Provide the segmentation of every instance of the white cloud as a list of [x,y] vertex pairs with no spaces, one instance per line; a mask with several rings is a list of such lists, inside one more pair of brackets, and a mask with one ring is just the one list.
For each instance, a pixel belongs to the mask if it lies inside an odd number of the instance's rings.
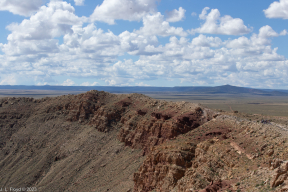
[[[255,52],[256,54],[258,49],[259,50],[265,49],[267,45],[270,45],[272,36],[273,37],[278,37],[279,35],[278,33],[273,30],[270,26],[266,25],[266,26],[261,27],[258,34],[252,34],[252,35],[249,40],[248,38],[243,36],[236,39],[230,40],[226,42],[226,47],[231,48],[245,48],[245,50],[246,52],[251,51],[251,53]],[[283,32],[284,31],[280,32],[283,33]]]
[[117,83],[114,79],[108,80],[108,79],[104,81],[110,86],[114,86],[118,84]]
[[259,29],[259,37],[264,38],[275,37],[280,36],[268,25],[264,26]]
[[[271,54],[275,55],[277,51],[273,51],[270,46],[271,44],[271,38],[273,37],[277,37],[281,34],[279,34],[273,30],[270,26],[266,25],[266,26],[261,27],[258,34],[252,34],[252,35],[249,40],[248,38],[243,36],[236,39],[226,41],[225,43],[227,48],[232,48],[234,51],[234,53],[246,55],[253,55],[255,56],[263,54],[267,56],[267,54]],[[280,58],[283,59],[283,57]]]
[[277,18],[288,19],[288,0],[281,0],[279,1],[275,1],[271,4],[270,5],[268,9],[264,10],[265,16],[268,18]]
[[[10,56],[10,65],[3,65],[3,62],[0,69],[7,72],[7,69],[18,71],[23,75],[38,76],[43,77],[43,82],[47,82],[44,75],[53,76],[63,75],[77,77],[96,77],[103,80],[109,85],[119,86],[140,85],[146,85],[135,83],[133,81],[141,82],[160,79],[180,79],[184,82],[191,82],[195,84],[209,84],[230,82],[234,84],[246,86],[267,83],[271,84],[276,83],[267,81],[276,78],[283,83],[287,82],[283,76],[287,75],[287,62],[283,56],[277,54],[277,49],[272,49],[270,39],[279,35],[270,26],[264,26],[260,29],[258,34],[252,34],[250,38],[244,37],[229,40],[222,42],[220,38],[208,36],[201,34],[191,40],[184,37],[170,37],[169,43],[160,46],[156,36],[146,36],[135,33],[125,32],[117,36],[110,32],[104,33],[102,29],[97,29],[93,23],[83,28],[80,26],[72,26],[73,33],[64,35],[64,43],[59,46],[59,52],[55,53],[50,53],[48,57],[43,57],[40,59],[36,59],[32,65],[28,62],[21,61],[22,57],[14,57]],[[141,55],[136,62],[130,59],[122,61],[117,60],[117,56],[126,53]],[[67,79],[62,85],[76,85],[72,80]],[[83,86],[93,85],[91,83],[85,82]],[[3,57],[1,61],[6,61]],[[247,78],[244,82],[243,78]]]
[[184,19],[186,10],[181,7],[179,7],[179,10],[177,10],[175,9],[167,13],[167,16],[166,21],[171,22],[176,22],[180,21]]
[[192,12],[191,15],[192,16],[197,16],[197,13],[196,12]]
[[176,27],[178,28],[169,25],[169,22],[165,21],[164,22],[164,17],[159,11],[158,13],[151,15],[146,15],[143,19],[143,27],[139,28],[141,29],[136,32],[145,36],[153,35],[168,36],[174,35],[181,36],[187,36],[187,33],[180,27]]
[[[119,61],[114,64],[111,68],[107,69],[113,80],[113,81],[111,80],[110,84],[113,82],[115,82],[115,84],[124,84],[126,83],[122,80],[128,80],[132,83],[131,79],[139,79],[143,78],[143,75],[145,75],[145,72],[141,71],[141,66],[140,66],[135,63],[130,59],[129,60]],[[134,78],[131,78],[132,77]]]
[[80,26],[72,26],[73,33],[66,34],[63,38],[64,44],[60,47],[64,54],[66,52],[71,55],[76,54],[82,57],[80,59],[85,59],[94,60],[93,62],[96,64],[103,65],[106,63],[110,63],[115,60],[117,56],[122,54],[125,52],[121,49],[120,38],[109,31],[105,33],[102,29],[97,29],[94,24],[90,24],[83,28]]
[[61,36],[72,31],[71,28],[72,25],[82,25],[84,18],[80,18],[74,14],[75,8],[66,2],[58,1],[52,1],[46,6],[42,6],[40,9],[35,15],[31,16],[29,20],[25,19],[20,24],[14,23],[7,26],[8,31],[9,30],[13,32],[6,38],[10,41],[17,40],[33,40],[48,39]]
[[74,0],[75,4],[75,5],[79,6],[84,5],[84,1],[86,0]]
[[75,82],[70,79],[68,79],[64,81],[61,85],[66,86],[74,86],[75,84]]
[[146,84],[142,82],[138,83],[135,83],[136,86],[152,86],[147,84]]
[[88,83],[90,82],[85,82],[80,85],[82,86],[95,86],[99,83],[98,82]]
[[127,66],[131,67],[132,71],[141,71],[141,74],[131,73],[127,76],[139,78],[152,81],[153,77],[160,78],[181,78],[183,82],[192,82],[196,84],[213,84],[215,83],[224,84],[228,82],[239,85],[246,86],[272,85],[275,81],[267,78],[264,74],[270,74],[269,78],[277,79],[283,83],[288,83],[284,76],[288,73],[287,66],[288,62],[285,58],[277,53],[277,48],[272,49],[269,38],[277,36],[269,26],[265,26],[260,29],[258,34],[252,34],[250,38],[245,37],[241,37],[223,42],[217,37],[208,37],[201,34],[197,37],[193,38],[191,42],[187,39],[183,37],[179,39],[175,37],[170,37],[170,42],[161,48],[162,52],[155,55],[142,55],[138,61],[129,64],[121,63],[114,71],[113,75],[116,77],[119,71],[126,71]]
[[0,85],[16,85],[17,83],[17,75],[15,74],[11,74],[9,75],[5,75],[3,79],[3,75],[2,78],[1,78],[2,80],[0,81]]
[[124,32],[119,35],[119,36],[121,43],[121,50],[122,50],[132,55],[150,54],[149,50],[147,50],[147,46],[150,47],[148,46],[154,47],[158,45],[158,40],[156,36],[155,35],[147,36],[140,35],[136,33],[131,33],[127,31]]
[[222,40],[218,37],[206,37],[205,35],[201,34],[197,37],[192,39],[192,45],[196,46],[209,47],[217,47],[221,45],[222,44]]
[[35,84],[39,86],[48,85],[48,82],[38,82],[39,83]]
[[209,7],[205,7],[202,11],[200,15],[199,14],[199,19],[204,20],[207,18],[207,12],[210,8]]
[[287,30],[284,30],[279,33],[281,34],[279,35],[284,36],[288,34]]
[[16,23],[13,23],[5,27],[12,32],[12,33],[7,36],[8,44],[1,45],[2,51],[9,55],[18,55],[37,54],[35,53],[41,54],[54,53],[59,51],[58,44],[58,40],[54,39],[55,37],[59,37],[62,35],[73,32],[71,28],[72,25],[81,25],[86,18],[80,18],[74,14],[75,8],[66,2],[58,1],[52,1],[46,5],[48,6],[42,6],[37,13],[31,16],[30,19],[24,19],[20,24]]
[[226,42],[226,44],[227,42],[226,47],[231,48],[242,48],[249,47],[251,43],[251,39],[250,41],[247,37],[241,36],[243,37],[240,37],[236,39],[231,40]]
[[245,26],[242,19],[238,18],[232,18],[231,16],[227,15],[220,17],[220,13],[218,9],[212,9],[208,15],[207,16],[207,12],[210,8],[206,7],[201,11],[203,12],[199,15],[199,19],[204,20],[205,20],[205,23],[199,28],[190,30],[191,34],[198,33],[221,34],[224,35],[241,35],[249,33],[253,30]]
[[102,4],[97,6],[91,16],[92,21],[101,21],[105,22],[109,24],[115,24],[115,20],[119,20],[119,19],[131,21],[138,21],[142,19],[147,13],[154,13],[156,9],[156,1],[158,0],[104,0]]
[[[179,79],[183,82],[190,82],[194,84],[224,84],[228,82],[232,84],[249,86],[254,85],[272,85],[278,83],[288,85],[288,61],[284,56],[277,54],[278,49],[271,46],[271,39],[281,35],[286,35],[288,31],[276,32],[268,25],[260,28],[258,33],[222,41],[219,37],[200,34],[190,39],[186,38],[187,34],[181,27],[172,27],[161,13],[148,11],[143,14],[143,27],[132,32],[125,31],[117,35],[110,31],[103,30],[92,23],[86,25],[82,24],[89,21],[85,18],[80,18],[74,14],[74,7],[63,1],[52,1],[45,6],[42,6],[36,14],[18,24],[12,24],[7,27],[11,31],[7,44],[0,44],[4,54],[0,56],[0,75],[2,84],[21,84],[23,78],[32,79],[30,84],[44,83],[57,83],[53,78],[67,75],[68,79],[64,81],[62,85],[75,85],[71,78],[93,78],[100,79],[108,85],[126,86],[131,85],[145,86],[148,81]],[[221,17],[218,10],[207,13],[209,9],[205,8],[199,17],[206,20],[201,29],[208,21],[212,23],[210,32],[221,34],[225,30],[230,34],[240,34],[241,30],[233,25],[240,21],[227,16]],[[80,85],[87,86],[99,85],[97,83],[86,80]],[[168,37],[169,42],[161,44],[162,36]],[[63,37],[63,43],[59,44],[58,37]],[[133,55],[133,60],[126,57],[128,54]],[[118,57],[124,55],[125,60]],[[140,1],[130,1],[135,4]],[[231,24],[230,28],[225,26]]]
[[22,41],[21,43],[21,40],[9,41],[8,44],[4,44],[2,48],[2,51],[6,53],[6,55],[17,56],[23,56],[25,55],[30,56],[28,55],[32,56],[32,54],[46,54],[50,53],[57,52],[59,51],[57,43],[58,41],[53,39],[50,39],[46,40],[38,40]]
[[20,0],[0,0],[0,10],[3,11],[8,11],[14,14],[16,14],[24,16],[29,16],[38,10],[41,5],[42,5],[43,1],[41,0],[24,0],[26,1]]

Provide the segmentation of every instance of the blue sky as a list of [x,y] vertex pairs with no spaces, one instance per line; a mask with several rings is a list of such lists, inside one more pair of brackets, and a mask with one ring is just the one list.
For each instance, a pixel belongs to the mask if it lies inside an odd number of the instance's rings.
[[199,1],[189,0],[67,0],[0,0],[0,85],[76,85],[91,86],[95,85],[132,86],[214,86],[228,84],[239,86],[262,88],[275,88],[288,89],[288,50],[287,46],[288,14],[288,0],[240,0],[205,0]]

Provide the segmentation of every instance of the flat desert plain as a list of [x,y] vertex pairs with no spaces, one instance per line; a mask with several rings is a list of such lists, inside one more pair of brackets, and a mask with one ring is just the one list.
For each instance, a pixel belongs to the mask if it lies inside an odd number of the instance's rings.
[[245,95],[240,95],[230,94],[232,95],[224,94],[146,94],[149,96],[156,99],[162,99],[172,101],[184,101],[196,103],[199,103],[209,108],[214,109],[221,110],[229,112],[234,111],[238,111],[244,113],[250,114],[254,114],[274,116],[288,116],[288,96],[267,96]]

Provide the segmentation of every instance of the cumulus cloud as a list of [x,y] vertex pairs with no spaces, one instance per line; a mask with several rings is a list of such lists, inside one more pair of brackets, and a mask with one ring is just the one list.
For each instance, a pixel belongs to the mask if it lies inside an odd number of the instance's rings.
[[199,19],[204,20],[207,18],[207,12],[210,8],[209,7],[205,7],[205,9],[204,7],[202,11],[200,15],[199,13]]
[[75,82],[70,79],[68,79],[64,81],[61,85],[66,86],[74,86],[75,84]]
[[154,13],[156,9],[156,1],[158,0],[104,0],[102,4],[97,6],[94,11],[92,15],[90,16],[92,21],[100,21],[105,22],[109,24],[115,24],[115,20],[119,19],[131,21],[139,21],[148,13]]
[[54,38],[73,32],[71,28],[72,25],[81,25],[86,18],[80,18],[74,14],[75,8],[66,2],[58,1],[52,1],[46,6],[42,6],[37,13],[31,16],[30,19],[24,19],[20,24],[16,23],[13,23],[5,27],[12,32],[7,36],[8,44],[2,45],[2,51],[9,55],[33,54],[37,53],[41,54],[57,52],[59,51],[58,45],[58,41]]
[[138,33],[147,36],[152,35],[169,36],[173,35],[182,36],[187,36],[187,33],[180,27],[175,28],[177,27],[170,26],[169,22],[165,21],[164,20],[164,16],[159,12],[155,14],[146,15],[143,19],[143,27],[139,28],[141,29],[136,32]]
[[283,36],[287,35],[288,34],[287,30],[282,30],[284,31],[281,31],[280,35]]
[[[273,29],[268,26],[264,26],[260,29],[258,34],[252,34],[250,38],[245,37],[241,37],[223,42],[217,37],[210,37],[201,34],[190,41],[184,37],[179,38],[171,37],[169,42],[165,46],[161,47],[162,52],[154,55],[142,55],[139,60],[134,63],[128,64],[136,69],[134,71],[141,70],[141,74],[136,75],[146,80],[154,79],[150,77],[165,78],[181,78],[183,82],[192,82],[198,84],[209,84],[230,82],[239,85],[245,86],[252,85],[263,85],[264,82],[270,85],[276,83],[265,78],[269,77],[278,78],[279,81],[287,82],[284,77],[287,72],[287,61],[284,56],[278,55],[277,48],[271,49],[270,38],[274,37],[278,35]],[[115,71],[119,71],[124,70],[127,65],[119,65]],[[283,73],[278,73],[280,68]],[[132,76],[137,74],[129,73]],[[243,78],[246,78],[244,82]]]
[[17,56],[26,55],[28,56],[32,54],[43,54],[54,53],[59,51],[57,43],[59,41],[52,39],[48,40],[35,40],[25,41],[21,42],[17,40],[15,41],[9,41],[8,44],[4,44],[2,48],[2,51],[6,53],[6,55]]
[[166,21],[171,22],[176,22],[180,21],[184,19],[186,10],[181,7],[179,7],[179,10],[177,10],[175,9],[167,13],[167,16]]
[[43,1],[41,0],[24,0],[26,1],[20,0],[0,0],[0,10],[3,11],[8,11],[14,14],[16,14],[24,16],[29,16],[36,12],[43,3]]
[[268,18],[277,18],[288,19],[288,0],[282,0],[278,1],[274,1],[268,8],[269,9],[264,10],[265,16]]
[[197,16],[197,13],[196,12],[192,12],[191,15],[192,16]]
[[280,36],[268,25],[264,26],[259,29],[259,37],[264,38],[275,37]]
[[258,63],[270,61],[284,61],[285,57],[278,54],[277,53],[278,48],[271,49],[271,38],[279,36],[281,34],[276,33],[270,26],[266,25],[266,26],[261,27],[258,34],[252,34],[252,35],[249,40],[247,37],[240,37],[236,39],[232,40],[229,40],[225,42],[227,48],[231,48],[230,52],[234,55],[238,55],[244,58],[242,59],[246,61],[246,58],[250,58],[249,64],[246,63],[240,64],[241,62],[238,63],[238,68],[241,69],[246,70],[254,68],[254,70],[261,70],[261,69],[252,64],[251,63],[253,60],[258,62]]
[[11,74],[9,75],[5,75],[3,79],[3,76],[1,82],[0,80],[0,85],[16,85],[18,83],[17,80],[17,75],[15,74]]
[[261,27],[258,34],[252,34],[252,35],[249,40],[248,38],[243,36],[236,39],[226,41],[226,47],[231,48],[245,48],[246,51],[253,50],[255,51],[261,49],[266,49],[268,44],[269,46],[271,43],[271,38],[273,37],[277,37],[281,34],[279,34],[272,29],[269,25],[267,25],[262,27]]
[[142,82],[138,83],[135,83],[136,86],[152,86],[147,84],[146,84]]
[[125,53],[121,48],[120,38],[109,31],[105,33],[102,29],[97,29],[94,24],[90,24],[83,28],[80,26],[72,26],[73,33],[66,34],[63,38],[64,42],[60,47],[62,52],[73,55],[74,54],[81,55],[81,58],[91,60],[96,64],[102,65],[106,63],[110,63],[116,59],[118,55]]
[[[117,85],[117,82],[113,79],[109,80],[105,80],[105,81],[109,86],[113,86]],[[118,85],[119,85],[119,84],[118,83]]]
[[147,47],[151,47],[156,47],[158,44],[159,43],[157,38],[155,35],[145,36],[133,32],[131,33],[127,31],[124,32],[119,35],[119,36],[121,43],[121,49],[131,55],[143,55],[150,54],[150,52],[149,48],[147,51]]
[[[115,34],[111,31],[105,31],[94,24],[83,25],[88,19],[79,17],[74,12],[74,7],[65,1],[52,1],[39,9],[37,13],[19,23],[9,25],[7,29],[11,31],[6,44],[0,44],[0,48],[4,53],[0,58],[0,84],[20,84],[25,77],[30,78],[32,83],[55,83],[54,77],[63,76],[69,77],[61,84],[67,86],[76,84],[70,77],[93,78],[100,79],[108,85],[125,86],[132,85],[145,86],[148,81],[179,79],[183,82],[189,82],[195,84],[224,84],[228,83],[245,86],[258,85],[272,85],[276,83],[288,84],[287,76],[288,72],[288,62],[285,57],[277,53],[277,48],[272,47],[271,42],[272,38],[288,34],[286,30],[277,33],[268,25],[260,28],[258,33],[234,38],[223,41],[218,37],[207,34],[200,34],[191,39],[187,38],[187,33],[180,27],[172,27],[162,14],[148,9],[140,18],[143,22],[143,26],[137,30],[131,32],[125,31],[119,34]],[[219,11],[206,8],[198,17],[205,22],[198,30],[203,29],[202,33],[230,34],[244,34],[246,27],[241,19],[235,19],[228,16],[221,17]],[[98,85],[97,82],[85,81],[80,85],[87,86]],[[168,37],[169,41],[162,44],[158,36]],[[133,55],[133,59],[122,59],[118,56]],[[130,1],[133,5],[138,2],[149,2],[146,0]],[[205,24],[209,22],[213,24],[209,30]],[[63,43],[59,44],[58,37],[63,37]],[[14,82],[8,82],[10,76]],[[113,21],[118,18],[111,17]],[[238,23],[238,28],[233,26]],[[119,2],[115,0],[110,2]]]
[[86,0],[74,0],[75,4],[75,5],[79,6],[84,5],[84,1]]
[[207,47],[217,47],[221,45],[222,44],[222,40],[218,37],[206,37],[205,35],[201,34],[197,37],[192,39],[192,45],[196,46]]
[[48,85],[48,82],[38,82],[39,83],[35,84],[39,86]]
[[208,13],[209,7],[205,7],[202,11],[198,18],[205,21],[204,25],[203,23],[200,28],[193,29],[190,31],[192,34],[197,33],[219,34],[226,35],[241,35],[249,33],[253,30],[245,26],[243,20],[239,18],[232,18],[231,16],[227,15],[221,17],[218,9],[212,9],[208,15]]
[[[236,48],[234,47],[241,48],[248,48],[245,50],[249,50],[254,49],[257,47],[257,49],[261,47],[260,46],[264,47],[262,46],[266,47],[266,45],[270,45],[272,36],[273,37],[277,37],[281,34],[279,34],[272,29],[269,25],[268,25],[261,27],[258,34],[252,34],[252,35],[249,40],[248,38],[243,36],[236,39],[227,41],[226,44],[227,42],[226,46],[230,48]],[[280,32],[283,33],[283,32],[284,31]]]
[[63,35],[72,31],[71,28],[72,25],[82,25],[84,18],[80,18],[74,14],[75,8],[66,2],[58,1],[52,1],[46,6],[42,6],[38,12],[35,15],[31,16],[29,20],[25,19],[20,24],[16,23],[12,23],[5,28],[13,32],[6,38],[10,41],[15,40],[33,40],[48,39],[59,36]]
[[99,83],[97,82],[90,83],[88,82],[84,82],[80,85],[83,86],[95,86]]
[[[245,86],[258,85],[265,83],[271,85],[276,82],[268,80],[277,78],[281,82],[285,83],[285,75],[287,75],[287,60],[282,56],[278,54],[276,48],[272,49],[269,39],[275,36],[274,30],[266,26],[260,29],[258,34],[252,34],[250,38],[244,36],[234,39],[230,39],[224,42],[217,37],[213,37],[201,34],[191,40],[184,37],[171,37],[168,43],[162,45],[158,45],[156,39],[152,40],[147,37],[134,33],[125,32],[118,36],[109,33],[105,33],[92,24],[85,27],[73,27],[73,35],[64,37],[64,44],[60,46],[60,52],[35,62],[32,66],[27,62],[23,68],[22,75],[35,73],[41,75],[44,71],[51,76],[62,75],[77,77],[95,77],[101,79],[109,85],[119,86],[138,85],[144,86],[141,82],[160,79],[180,79],[184,82],[190,82],[196,84],[210,84],[230,82],[234,84]],[[116,59],[114,61],[110,58],[117,58],[117,54],[122,54],[118,52],[114,56],[102,54],[101,50],[107,49],[106,48],[136,53],[141,56],[135,62],[131,59],[120,61]],[[94,38],[97,46],[86,49],[83,42],[88,41],[92,41]],[[67,79],[62,85],[75,85],[73,81]],[[91,83],[86,82],[81,85],[91,86]],[[16,62],[20,62],[18,57]],[[98,37],[103,41],[97,40]],[[24,68],[29,70],[25,71]]]
[[[284,77],[287,73],[287,60],[282,56],[277,53],[277,48],[272,49],[270,39],[279,35],[269,26],[263,26],[257,34],[252,34],[249,38],[244,36],[234,39],[230,39],[223,42],[219,37],[213,37],[201,34],[190,41],[188,38],[172,36],[166,44],[160,46],[156,36],[146,36],[126,31],[119,35],[115,35],[111,32],[105,32],[101,29],[97,29],[93,23],[85,27],[73,26],[72,29],[73,33],[65,35],[63,44],[59,46],[59,52],[50,54],[49,57],[43,57],[32,65],[28,62],[23,62],[20,57],[10,57],[10,59],[15,58],[10,64],[10,69],[13,63],[21,63],[12,70],[20,70],[22,75],[53,76],[63,75],[77,77],[96,77],[103,80],[107,85],[120,86],[138,85],[145,86],[141,82],[160,79],[181,79],[182,82],[191,82],[195,84],[220,84],[228,81],[234,84],[245,86],[266,84],[273,85],[274,81],[269,82],[267,81],[276,78],[283,83],[286,81]],[[138,60],[134,61],[130,59],[122,61],[117,60],[117,56],[126,53],[140,55]],[[76,85],[71,79],[67,79],[62,85]],[[82,86],[93,86],[93,83],[83,82]],[[246,78],[245,82],[242,78]]]

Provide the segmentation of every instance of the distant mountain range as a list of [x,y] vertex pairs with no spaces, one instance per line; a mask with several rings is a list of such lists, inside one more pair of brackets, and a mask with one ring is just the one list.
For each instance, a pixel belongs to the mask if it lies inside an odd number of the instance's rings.
[[152,87],[130,86],[125,87],[113,86],[51,86],[47,85],[43,86],[36,86],[14,85],[0,85],[0,89],[13,90],[43,90],[66,91],[86,91],[93,90],[104,91],[114,93],[162,93],[167,92],[173,93],[208,94],[248,94],[252,95],[281,96],[288,96],[288,90],[264,89],[259,89],[240,87],[228,85],[218,86],[212,87],[202,86],[180,87],[182,86],[170,87]]

